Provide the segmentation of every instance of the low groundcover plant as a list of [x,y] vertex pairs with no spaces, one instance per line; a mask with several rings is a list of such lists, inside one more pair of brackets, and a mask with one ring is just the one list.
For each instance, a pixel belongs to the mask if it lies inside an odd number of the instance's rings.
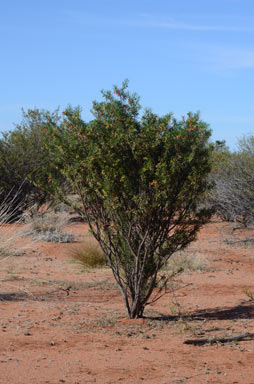
[[28,224],[29,228],[22,233],[25,235],[29,235],[34,240],[40,240],[48,242],[53,242],[70,243],[74,241],[75,237],[71,231],[64,231],[64,227],[66,227],[69,222],[69,216],[61,213],[54,213],[45,211],[47,212],[39,213],[34,215],[28,220]]

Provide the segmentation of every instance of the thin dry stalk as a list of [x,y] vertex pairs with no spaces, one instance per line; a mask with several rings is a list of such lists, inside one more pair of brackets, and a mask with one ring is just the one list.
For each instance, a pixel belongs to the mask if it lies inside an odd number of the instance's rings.
[[[12,245],[16,243],[17,238],[21,235],[17,231],[13,231],[13,225],[14,219],[15,221],[15,225],[21,224],[22,220],[22,215],[16,221],[15,218],[16,218],[19,212],[22,208],[22,202],[16,205],[15,201],[18,197],[18,191],[14,197],[10,198],[10,194],[6,196],[0,204],[0,258],[5,260],[6,258],[19,253],[17,249]],[[15,208],[12,207],[15,206]]]

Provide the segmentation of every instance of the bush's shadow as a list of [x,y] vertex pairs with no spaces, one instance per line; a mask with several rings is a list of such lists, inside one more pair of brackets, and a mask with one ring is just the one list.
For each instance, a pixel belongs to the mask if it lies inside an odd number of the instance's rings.
[[174,321],[180,318],[180,317],[185,318],[189,320],[201,320],[199,321],[206,320],[229,320],[250,319],[254,319],[254,303],[252,300],[251,302],[243,303],[234,307],[206,309],[190,312],[181,316],[177,315],[167,316],[161,315],[163,316],[152,317],[146,316],[144,317],[151,320],[166,321]]
[[23,301],[28,300],[26,299],[30,296],[28,294],[24,292],[24,293],[15,292],[12,292],[8,293],[0,293],[0,302],[3,301],[15,301],[13,302]]

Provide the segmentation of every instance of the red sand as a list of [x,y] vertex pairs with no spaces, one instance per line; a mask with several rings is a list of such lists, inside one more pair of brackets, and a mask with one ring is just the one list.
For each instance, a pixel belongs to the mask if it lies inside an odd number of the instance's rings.
[[[145,311],[146,319],[132,320],[127,319],[123,301],[109,269],[82,271],[82,267],[71,260],[70,251],[74,244],[33,243],[31,248],[23,250],[21,255],[0,260],[0,336],[0,384],[52,384],[63,383],[72,384],[95,383],[154,383],[158,384],[201,383],[254,384],[254,340],[199,346],[183,344],[185,340],[190,339],[236,335],[240,333],[254,333],[254,302],[243,292],[246,288],[254,293],[254,248],[247,248],[226,244],[225,239],[234,240],[254,235],[254,231],[238,230],[232,235],[232,225],[213,221],[202,230],[197,241],[190,246],[188,254],[195,254],[207,261],[209,271],[184,274],[177,278],[179,289],[174,291],[183,316],[181,320],[174,314],[178,307],[170,293]],[[76,224],[73,228],[74,233],[87,234],[86,224]],[[29,240],[20,239],[20,245]],[[65,289],[71,285],[69,294]]]

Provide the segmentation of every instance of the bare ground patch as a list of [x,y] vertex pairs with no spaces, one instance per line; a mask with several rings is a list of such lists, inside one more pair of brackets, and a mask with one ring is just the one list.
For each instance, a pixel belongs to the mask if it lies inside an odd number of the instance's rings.
[[[213,221],[202,230],[197,241],[188,248],[186,255],[198,260],[193,269],[187,261],[188,268],[176,278],[174,290],[146,310],[144,319],[134,320],[127,319],[121,295],[108,268],[84,270],[70,258],[71,248],[76,244],[58,244],[38,242],[19,256],[11,256],[1,261],[0,282],[0,384],[61,383],[75,384],[92,383],[158,383],[162,384],[193,383],[254,383],[253,374],[254,340],[249,339],[199,344],[183,344],[187,340],[198,340],[230,338],[240,334],[254,333],[254,301],[244,291],[254,292],[254,281],[253,248],[228,242],[232,240],[232,225]],[[77,223],[71,228],[79,241],[83,241],[87,233],[87,224]],[[242,239],[254,236],[254,231],[242,230],[236,234]],[[19,243],[26,242],[24,238]]]

